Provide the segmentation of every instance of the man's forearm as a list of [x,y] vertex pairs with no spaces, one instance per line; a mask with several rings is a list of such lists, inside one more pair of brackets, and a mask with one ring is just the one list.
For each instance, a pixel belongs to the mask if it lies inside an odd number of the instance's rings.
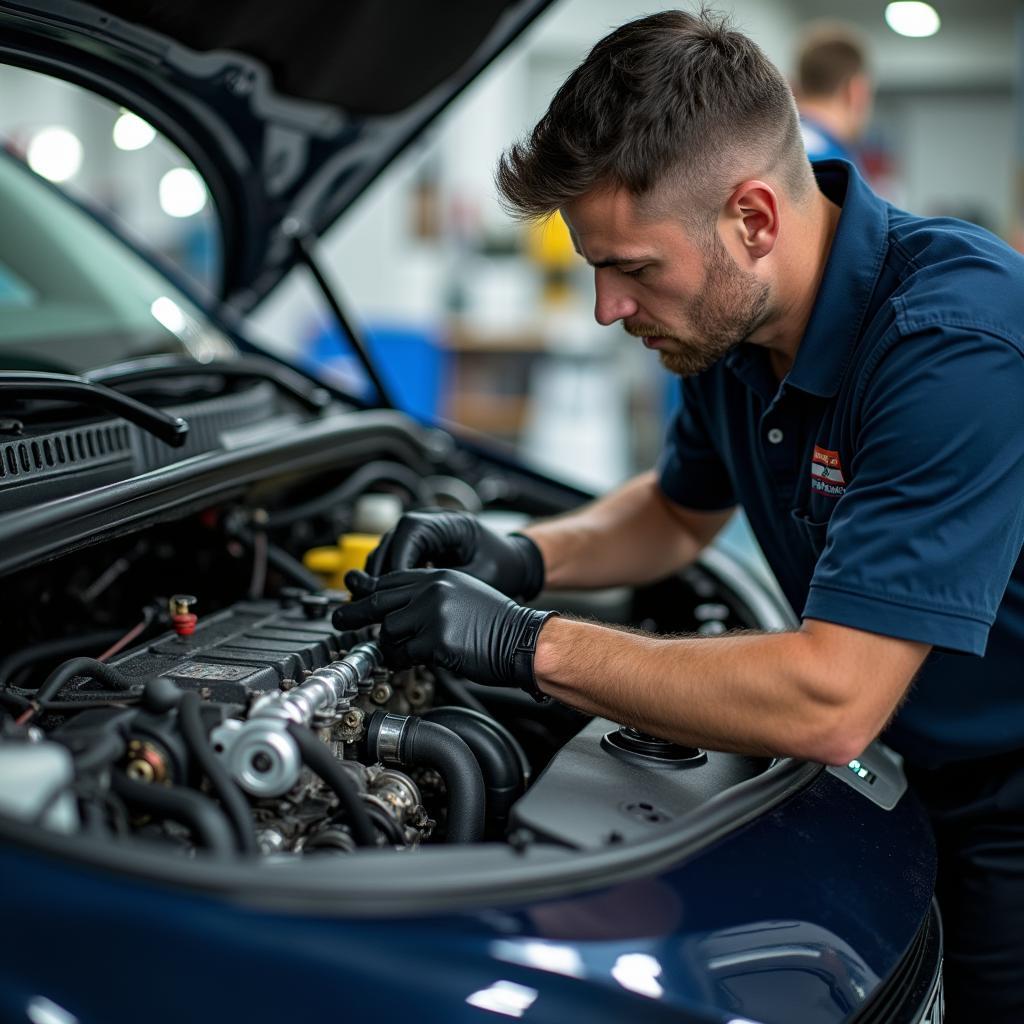
[[[785,755],[840,764],[857,755],[883,727],[928,649],[823,623],[805,625],[804,630],[774,634],[745,633],[716,638],[665,638],[625,632],[590,623],[553,617],[542,630],[533,667],[541,691],[575,707],[687,745],[761,755]],[[823,650],[848,657],[837,669],[822,663]]]
[[533,524],[523,531],[538,545],[544,558],[546,586],[553,588],[589,588],[628,584],[637,585],[661,578],[690,563],[728,517],[727,513],[686,513],[674,508],[658,487],[655,475],[651,472],[638,476],[611,494],[565,516]]

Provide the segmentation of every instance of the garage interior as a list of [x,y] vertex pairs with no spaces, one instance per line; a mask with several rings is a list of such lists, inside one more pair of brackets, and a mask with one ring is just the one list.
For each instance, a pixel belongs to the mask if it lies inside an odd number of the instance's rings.
[[[491,175],[499,153],[534,123],[564,76],[607,29],[648,11],[649,5],[619,0],[575,0],[552,8],[464,92],[325,237],[322,250],[333,280],[367,336],[402,406],[420,417],[449,420],[507,444],[531,465],[599,492],[652,463],[675,396],[670,381],[649,353],[627,341],[618,325],[603,328],[594,322],[592,277],[558,225],[539,232],[513,222],[497,203]],[[859,31],[867,44],[875,86],[874,111],[863,147],[864,166],[874,189],[911,213],[957,215],[987,227],[1019,247],[1024,243],[1024,190],[1021,186],[1020,7],[1012,0],[944,0],[939,31],[927,38],[901,37],[883,20],[884,5],[842,0],[737,0],[723,6],[782,69],[791,69],[796,38],[815,19],[839,20]],[[115,217],[130,233],[146,238],[200,283],[215,283],[218,271],[217,215],[183,154],[116,107],[67,84],[18,69],[0,67],[0,88],[20,101],[0,108],[0,131],[15,152],[51,154],[61,186]],[[300,269],[253,316],[252,328],[271,349],[308,359],[343,383],[359,382],[360,369],[305,271]],[[72,133],[72,174],[61,164],[62,131]]]

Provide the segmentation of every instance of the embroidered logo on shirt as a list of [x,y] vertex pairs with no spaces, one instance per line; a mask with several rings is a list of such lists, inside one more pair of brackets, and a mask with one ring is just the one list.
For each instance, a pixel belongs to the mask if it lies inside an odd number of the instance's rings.
[[841,465],[838,452],[825,449],[815,444],[811,467],[811,489],[830,497],[838,498],[845,493],[846,482]]

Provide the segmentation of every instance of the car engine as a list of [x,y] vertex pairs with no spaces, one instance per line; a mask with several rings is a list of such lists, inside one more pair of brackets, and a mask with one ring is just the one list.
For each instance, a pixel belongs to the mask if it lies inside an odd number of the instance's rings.
[[[105,536],[7,575],[0,608],[8,627],[0,680],[0,813],[53,830],[120,844],[146,843],[183,856],[282,858],[349,855],[364,850],[413,850],[425,844],[531,843],[584,847],[641,838],[720,790],[765,768],[734,757],[674,749],[651,738],[606,735],[611,727],[560,705],[539,706],[522,693],[483,687],[440,670],[387,668],[370,629],[348,634],[333,627],[332,612],[349,597],[341,587],[345,565],[360,560],[403,510],[429,505],[487,512],[488,495],[509,498],[509,476],[458,478],[380,457],[328,474],[260,481],[246,499],[202,505],[138,529],[110,528]],[[563,610],[653,630],[717,631],[757,621],[712,575],[695,567],[688,577],[639,591],[589,597],[574,608],[571,595],[544,596]],[[521,499],[517,516],[538,511]]]
[[[466,707],[433,708],[434,678],[424,670],[388,671],[373,641],[355,641],[332,628],[329,615],[343,595],[303,592],[292,586],[277,600],[244,601],[200,619],[192,595],[172,595],[168,607],[174,629],[106,661],[81,656],[62,662],[38,688],[7,687],[4,702],[22,708],[8,730],[24,729],[24,741],[66,750],[74,778],[73,790],[86,828],[102,831],[124,828],[215,853],[277,854],[351,850],[358,846],[415,847],[428,838],[470,843],[501,832],[509,805],[524,790],[530,767],[520,743],[492,717]],[[40,800],[53,783],[43,775],[33,782]],[[122,820],[111,817],[111,797],[124,807]],[[16,749],[8,741],[3,754],[10,764]]]

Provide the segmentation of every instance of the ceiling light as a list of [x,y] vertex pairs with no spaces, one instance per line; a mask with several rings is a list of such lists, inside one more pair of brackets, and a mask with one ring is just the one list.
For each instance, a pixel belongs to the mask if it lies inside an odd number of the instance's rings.
[[899,34],[910,37],[928,37],[938,32],[941,22],[937,11],[930,4],[916,0],[901,0],[901,2],[893,2],[888,4],[885,11],[885,19],[890,28]]
[[207,192],[203,181],[195,171],[185,168],[176,168],[167,172],[159,181],[159,203],[164,212],[173,217],[182,218],[193,216],[203,209],[207,201]]
[[53,182],[64,182],[74,176],[81,166],[83,152],[81,143],[77,136],[68,129],[60,127],[50,127],[38,132],[30,141],[27,150],[27,162],[33,171]]
[[140,150],[152,142],[156,134],[155,130],[150,124],[131,112],[123,111],[115,123],[113,129],[113,140],[117,148],[126,151]]

